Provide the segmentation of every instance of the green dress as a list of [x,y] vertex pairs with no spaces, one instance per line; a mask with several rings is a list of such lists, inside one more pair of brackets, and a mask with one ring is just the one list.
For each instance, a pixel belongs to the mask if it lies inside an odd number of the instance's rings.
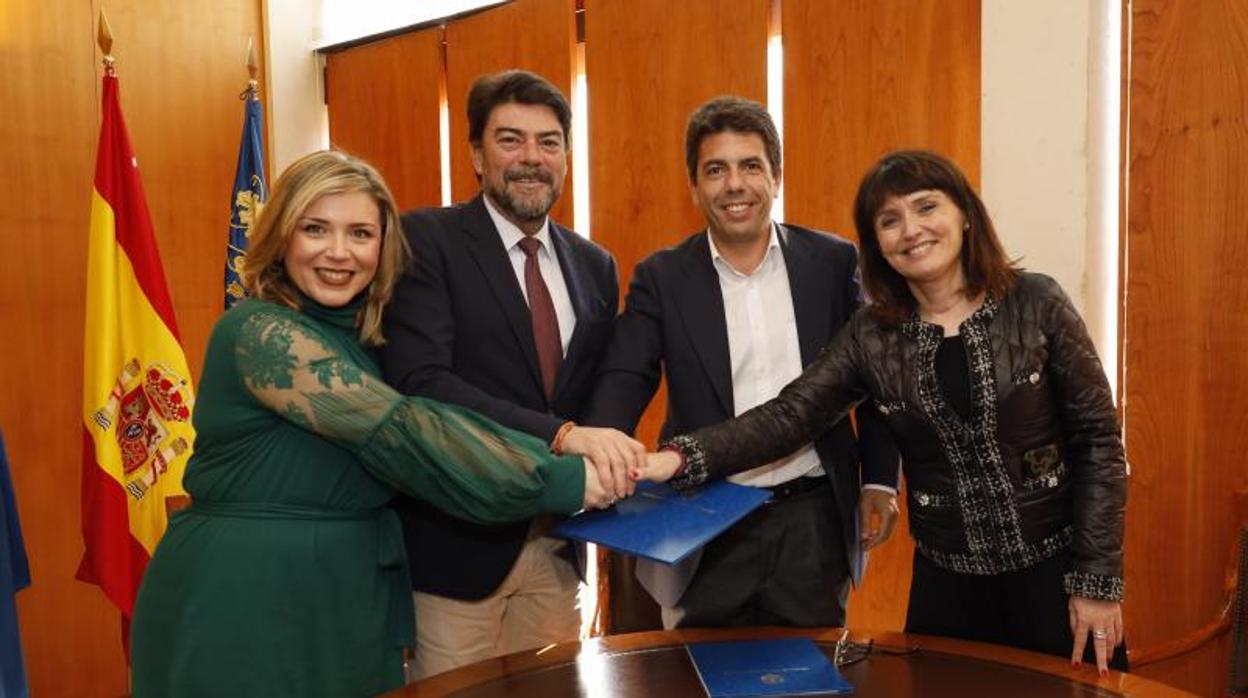
[[174,516],[145,573],[135,606],[132,630],[133,696],[365,696],[402,686],[402,648],[412,644],[414,633],[408,570],[397,516],[385,506],[396,490],[420,497],[456,516],[488,525],[527,518],[540,512],[573,513],[583,504],[584,468],[579,458],[552,456],[540,440],[500,426],[468,410],[400,395],[380,381],[373,355],[359,343],[354,321],[358,305],[332,310],[305,300],[304,312],[249,299],[222,316],[210,337],[194,418],[198,438],[183,482],[194,503]]

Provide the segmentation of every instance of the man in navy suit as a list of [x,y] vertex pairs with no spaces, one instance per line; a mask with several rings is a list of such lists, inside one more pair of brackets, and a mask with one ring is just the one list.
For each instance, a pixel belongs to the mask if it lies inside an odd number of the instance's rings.
[[[808,364],[861,303],[854,246],[833,235],[771,221],[771,207],[781,179],[781,148],[774,124],[761,104],[734,97],[722,97],[704,104],[691,115],[686,132],[686,158],[692,199],[705,216],[707,227],[676,246],[653,254],[638,265],[586,416],[588,421],[632,432],[665,372],[668,384],[663,439],[731,418],[773,397]],[[880,430],[863,414],[861,449],[847,420],[815,442],[783,459],[729,478],[738,483],[772,490],[772,501],[729,529],[686,563],[673,568],[638,560],[636,576],[661,606],[666,627],[752,625],[843,626],[850,579],[859,580],[863,563],[861,551],[887,539],[896,520],[897,451]]]
[[[561,193],[567,167],[571,112],[561,91],[536,74],[515,70],[479,78],[470,89],[467,108],[472,161],[483,191],[469,202],[451,207],[413,211],[403,216],[404,231],[413,253],[412,265],[397,287],[386,317],[382,360],[386,379],[403,392],[471,408],[509,427],[542,438],[556,451],[586,455],[598,466],[605,486],[622,497],[631,491],[625,469],[645,454],[642,445],[618,431],[576,426],[617,315],[619,282],[614,260],[605,250],[549,219],[548,213]],[[498,528],[467,523],[410,498],[399,505],[412,573],[417,623],[417,675],[423,677],[483,659],[579,637],[578,577],[568,544],[545,536],[552,522],[545,517]]]

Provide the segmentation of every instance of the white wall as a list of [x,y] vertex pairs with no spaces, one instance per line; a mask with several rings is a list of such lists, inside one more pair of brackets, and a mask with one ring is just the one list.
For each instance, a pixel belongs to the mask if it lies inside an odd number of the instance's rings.
[[1118,61],[1106,62],[1106,51],[1116,51],[1119,0],[982,0],[982,194],[1008,252],[1030,270],[1046,273],[1058,280],[1081,311],[1106,366],[1116,365],[1117,231],[1117,136],[1106,136],[1106,125],[1117,127],[1117,80],[1105,80]]
[[264,0],[264,25],[268,55],[265,63],[269,117],[271,121],[269,152],[270,172],[274,179],[295,159],[310,152],[328,147],[328,117],[323,95],[321,60],[313,50],[321,34],[320,18],[321,14],[320,0]]

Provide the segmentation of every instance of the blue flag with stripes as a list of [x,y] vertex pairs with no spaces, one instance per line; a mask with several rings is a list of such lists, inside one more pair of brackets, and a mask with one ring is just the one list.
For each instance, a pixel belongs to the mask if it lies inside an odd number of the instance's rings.
[[29,695],[19,630],[15,594],[31,584],[28,561],[24,545],[2,434],[0,434],[0,547],[0,607],[0,695],[4,698],[24,698]]
[[245,116],[230,207],[231,213],[227,256],[224,279],[224,305],[227,310],[244,297],[245,293],[239,277],[248,244],[248,235],[258,203],[267,200],[267,191],[264,178],[263,133],[261,106],[252,89],[245,92]]

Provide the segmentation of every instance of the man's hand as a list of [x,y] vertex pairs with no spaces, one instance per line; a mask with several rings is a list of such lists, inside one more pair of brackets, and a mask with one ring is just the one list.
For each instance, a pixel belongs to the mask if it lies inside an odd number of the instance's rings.
[[895,527],[899,514],[895,493],[873,488],[865,488],[860,492],[859,509],[859,527],[861,534],[861,543],[864,551],[868,551],[887,540]]
[[645,454],[643,465],[639,468],[630,471],[630,478],[637,481],[646,480],[657,482],[665,482],[671,479],[679,469],[682,462],[680,456],[672,451],[661,451],[657,453],[649,453]]
[[568,431],[561,444],[563,453],[586,456],[587,462],[597,469],[598,479],[613,498],[623,498],[632,495],[635,484],[628,476],[629,472],[640,467],[644,460],[646,448],[639,442],[616,429],[575,426]]

